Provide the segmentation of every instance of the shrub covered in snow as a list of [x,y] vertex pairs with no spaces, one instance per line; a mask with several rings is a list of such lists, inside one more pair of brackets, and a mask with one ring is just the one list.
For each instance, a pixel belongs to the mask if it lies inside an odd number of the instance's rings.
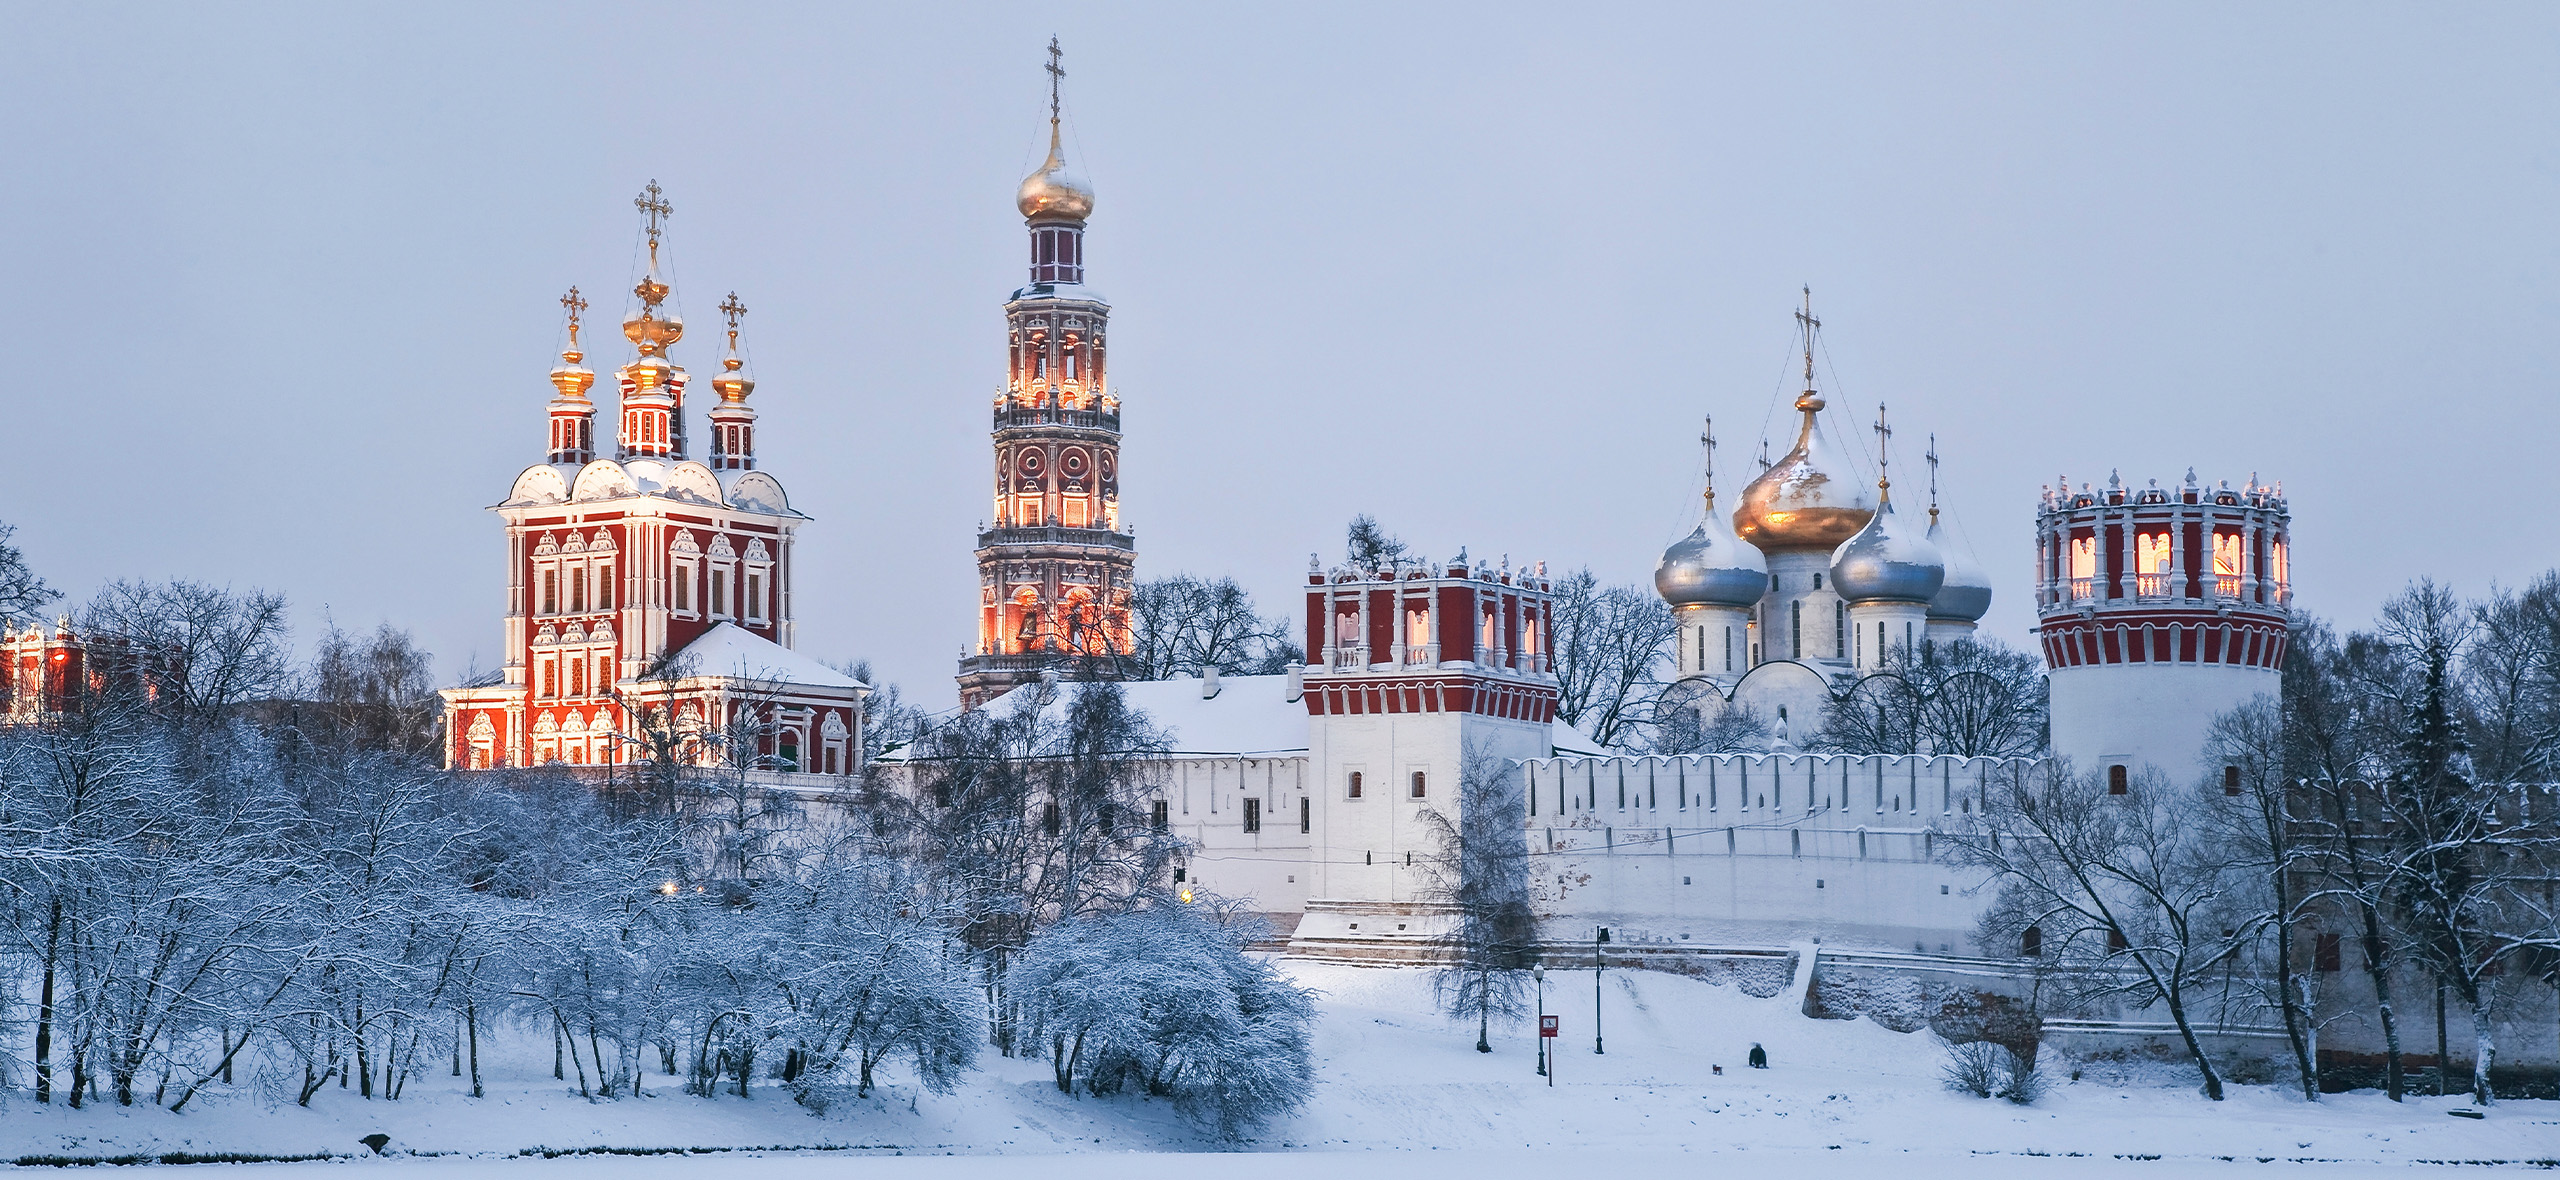
[[1312,1084],[1310,1042],[1314,1013],[1310,995],[1243,947],[1253,932],[1243,924],[1218,920],[1216,910],[1166,900],[1131,912],[1074,919],[1052,927],[1034,939],[1011,971],[1015,993],[1022,1000],[1028,1042],[1046,1047],[1060,1091],[1110,1094],[1133,1088],[1170,1100],[1187,1114],[1233,1137],[1303,1105]]

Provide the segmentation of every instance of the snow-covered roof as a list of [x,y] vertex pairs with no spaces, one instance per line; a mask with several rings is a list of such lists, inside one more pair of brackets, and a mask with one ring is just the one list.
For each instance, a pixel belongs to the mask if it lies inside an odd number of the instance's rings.
[[[1118,684],[1127,702],[1168,735],[1171,753],[1190,755],[1302,754],[1308,747],[1308,716],[1304,702],[1288,700],[1287,675],[1221,676],[1216,697],[1203,699],[1201,679],[1190,677]],[[992,709],[1022,709],[1039,696],[1034,685],[1007,693],[988,706]],[[1046,708],[1061,717],[1084,683],[1061,683]]]
[[[1217,696],[1203,699],[1201,680],[1195,677],[1118,684],[1128,702],[1168,735],[1171,752],[1177,755],[1237,756],[1304,753],[1309,747],[1309,715],[1303,700],[1288,700],[1288,675],[1221,676]],[[1552,746],[1560,754],[1604,754],[1612,751],[1559,719],[1552,726]],[[988,708],[1023,708],[1038,695],[1027,687],[1010,692],[990,704]],[[1082,683],[1062,683],[1047,707],[1062,715]]]
[[861,682],[813,658],[784,647],[730,622],[720,622],[678,652],[675,658],[689,675],[722,676],[824,688],[853,689],[868,687]]

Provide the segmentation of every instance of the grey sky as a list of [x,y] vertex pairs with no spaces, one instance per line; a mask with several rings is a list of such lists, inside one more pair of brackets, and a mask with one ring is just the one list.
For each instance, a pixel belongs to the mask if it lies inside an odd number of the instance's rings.
[[[616,321],[638,264],[633,192],[655,177],[673,198],[672,274],[696,332],[674,355],[706,380],[718,357],[712,305],[734,288],[748,305],[762,459],[809,514],[796,587],[801,647],[825,658],[872,655],[886,675],[939,702],[972,624],[971,529],[987,514],[986,406],[1001,377],[1001,300],[1023,280],[1023,233],[1009,197],[1041,147],[1047,37],[1066,43],[1070,155],[1096,185],[1089,278],[1115,302],[1113,372],[1127,412],[1125,503],[1146,573],[1233,573],[1279,610],[1313,549],[1337,556],[1343,520],[1367,510],[1428,553],[1513,554],[1639,582],[1695,512],[1697,418],[1718,415],[1724,489],[1737,490],[1785,380],[1797,287],[1810,283],[1826,327],[1838,437],[1861,444],[1876,400],[1892,404],[1907,504],[1925,432],[1939,433],[1947,500],[1998,588],[1989,631],[2023,643],[2035,491],[2056,476],[2283,480],[2294,503],[2298,602],[2352,624],[2420,573],[2475,592],[2552,566],[2560,185],[2560,7],[2538,6],[1347,6],[1252,13],[1196,6],[382,6],[98,8],[15,3],[0,9],[0,328],[8,352],[6,520],[42,573],[77,597],[110,578],[188,576],[285,591],[303,620],[412,627],[450,676],[498,652],[502,542],[490,505],[540,452],[562,290],[577,283]],[[589,364],[628,359],[611,332]]]

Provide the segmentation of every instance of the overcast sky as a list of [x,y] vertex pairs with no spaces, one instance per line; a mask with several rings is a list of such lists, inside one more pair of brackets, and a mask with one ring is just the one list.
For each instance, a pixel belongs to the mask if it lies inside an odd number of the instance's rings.
[[[1026,277],[1013,189],[1043,148],[1048,37],[1067,46],[1069,153],[1097,187],[1088,276],[1114,303],[1113,375],[1126,410],[1124,517],[1137,528],[1141,574],[1233,574],[1279,611],[1313,550],[1338,557],[1344,520],[1366,510],[1428,554],[1511,555],[1636,583],[1695,518],[1700,415],[1716,415],[1730,494],[1765,429],[1782,451],[1797,288],[1809,284],[1826,330],[1837,438],[1863,444],[1876,401],[1891,404],[1907,492],[1925,432],[1938,433],[1946,502],[1997,587],[1989,632],[2024,644],[2037,487],[2070,478],[2282,480],[2293,502],[2298,604],[2353,625],[2418,574],[2476,593],[2552,566],[2560,296],[2560,7],[2543,5],[1381,6],[850,5],[130,7],[12,3],[0,8],[0,343],[6,343],[6,463],[0,512],[39,571],[77,599],[114,577],[190,577],[285,592],[302,623],[411,628],[450,677],[498,658],[504,577],[497,500],[542,449],[562,290],[576,283],[617,320],[640,262],[633,193],[654,177],[676,205],[668,246],[701,408],[719,354],[712,305],[733,288],[746,303],[762,461],[810,516],[798,559],[799,647],[829,660],[867,655],[911,692],[941,702],[973,625],[972,531],[988,512],[987,404],[1002,378],[1001,300]],[[612,332],[588,361],[601,372],[629,357]]]

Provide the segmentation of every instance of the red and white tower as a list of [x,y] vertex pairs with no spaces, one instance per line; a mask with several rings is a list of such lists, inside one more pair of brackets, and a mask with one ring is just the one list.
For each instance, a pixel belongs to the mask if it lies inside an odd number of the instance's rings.
[[758,769],[843,775],[853,773],[865,685],[792,650],[792,544],[803,521],[773,476],[754,469],[752,389],[735,350],[743,304],[727,299],[731,351],[718,378],[713,464],[686,459],[683,397],[688,374],[667,355],[684,334],[683,320],[665,306],[673,287],[659,272],[659,243],[671,206],[653,181],[635,203],[646,217],[650,262],[622,326],[637,355],[614,374],[621,395],[616,458],[594,455],[592,385],[578,338],[587,303],[574,288],[564,299],[569,342],[554,370],[546,460],[523,471],[498,511],[506,525],[509,575],[502,670],[480,683],[445,690],[451,766],[474,768],[528,764],[614,765],[650,755],[637,730],[664,720],[694,732],[723,731],[745,709],[757,710]]
[[2182,781],[2204,771],[2201,750],[2213,718],[2258,696],[2277,693],[2289,622],[2288,505],[2280,490],[2251,482],[2242,490],[2201,487],[2191,469],[2179,489],[2129,489],[2112,473],[2103,489],[2045,489],[2038,517],[2038,635],[2048,671],[2053,749],[2087,772],[2102,767],[2117,786],[2124,773],[2148,763]]
[[1306,643],[1315,660],[1304,673],[1302,698],[1310,715],[1310,831],[1316,847],[1333,850],[1309,866],[1312,899],[1406,903],[1425,899],[1424,876],[1433,846],[1422,810],[1457,815],[1459,777],[1470,758],[1491,764],[1551,755],[1559,690],[1550,662],[1553,588],[1543,569],[1470,567],[1463,555],[1449,562],[1401,561],[1386,569],[1323,569],[1311,559],[1306,590]]
[[1130,597],[1134,582],[1134,537],[1121,522],[1119,496],[1120,405],[1108,384],[1106,334],[1110,307],[1100,293],[1085,286],[1083,235],[1094,200],[1090,186],[1066,168],[1061,149],[1057,80],[1064,75],[1053,38],[1051,139],[1047,158],[1017,191],[1017,206],[1030,232],[1030,282],[1007,301],[1008,375],[993,407],[993,523],[978,534],[976,551],[981,584],[975,649],[961,660],[957,676],[963,705],[971,708],[1062,665],[1082,677],[1113,677],[1131,642]]

